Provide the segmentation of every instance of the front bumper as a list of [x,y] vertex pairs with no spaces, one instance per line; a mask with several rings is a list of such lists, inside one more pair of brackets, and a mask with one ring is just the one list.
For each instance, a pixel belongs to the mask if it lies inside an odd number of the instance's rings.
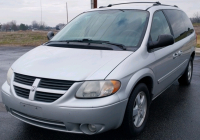
[[[73,89],[76,90],[78,85],[75,84],[61,99],[52,103],[46,103],[34,101],[29,101],[31,100],[21,98],[16,95],[14,89],[5,82],[2,88],[2,98],[3,102],[6,106],[8,112],[13,116],[27,123],[40,127],[48,129],[66,132],[73,133],[79,133],[92,134],[101,133],[109,130],[118,128],[122,123],[125,110],[127,104],[127,100],[120,101],[116,94],[105,98],[95,99],[76,99],[73,95],[73,97],[70,96],[70,92],[74,92]],[[86,129],[88,124],[93,124],[97,126],[97,131],[92,133]],[[72,99],[66,99],[70,97]]]

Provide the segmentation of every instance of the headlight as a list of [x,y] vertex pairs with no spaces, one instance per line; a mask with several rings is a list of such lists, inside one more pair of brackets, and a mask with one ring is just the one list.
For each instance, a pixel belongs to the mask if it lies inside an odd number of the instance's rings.
[[121,85],[122,84],[118,81],[111,80],[113,81],[88,81],[84,82],[77,92],[76,95],[77,98],[95,98],[108,96],[113,94],[117,92],[119,89]]
[[7,82],[10,86],[11,82],[11,79],[13,74],[13,70],[11,68],[8,70],[7,77]]

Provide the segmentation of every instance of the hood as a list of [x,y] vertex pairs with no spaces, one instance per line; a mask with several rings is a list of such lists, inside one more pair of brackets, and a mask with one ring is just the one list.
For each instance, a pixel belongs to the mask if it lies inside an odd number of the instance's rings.
[[21,57],[13,64],[12,68],[14,72],[26,75],[44,78],[56,79],[65,80],[79,81],[86,80],[92,80],[105,79],[111,71],[125,59],[134,52],[124,51],[96,50],[82,49],[62,48],[58,47],[40,46],[30,51]]

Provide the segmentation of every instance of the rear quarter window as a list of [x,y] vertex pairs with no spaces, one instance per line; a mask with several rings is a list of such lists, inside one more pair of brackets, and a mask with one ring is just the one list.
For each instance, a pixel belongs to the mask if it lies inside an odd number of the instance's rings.
[[181,40],[186,37],[187,37],[187,32],[185,24],[183,18],[183,12],[178,10],[163,10],[167,17],[169,21],[172,28],[174,34],[175,42],[177,42]]
[[193,34],[192,33],[194,32],[194,28],[190,20],[187,15],[183,12],[182,11],[182,16],[184,24],[185,24],[185,29],[186,27],[185,31],[186,29],[187,35]]

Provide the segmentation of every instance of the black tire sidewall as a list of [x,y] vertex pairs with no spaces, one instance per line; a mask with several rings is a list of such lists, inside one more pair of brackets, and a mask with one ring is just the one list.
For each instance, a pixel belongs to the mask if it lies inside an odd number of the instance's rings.
[[[140,134],[144,129],[146,125],[148,118],[149,113],[150,99],[149,92],[147,86],[143,83],[141,83],[137,85],[130,96],[129,101],[127,105],[126,111],[123,124],[124,128],[124,129],[129,136],[136,136]],[[133,111],[133,107],[135,100],[137,96],[142,90],[145,94],[147,99],[147,109],[145,118],[143,124],[139,127],[135,127],[134,123],[133,122],[133,115],[132,117]]]
[[[193,74],[193,58],[190,58],[189,62],[184,73],[178,80],[181,85],[189,85],[191,82]],[[189,81],[188,78],[188,68],[191,61],[191,70],[192,68],[191,73],[191,77]]]

